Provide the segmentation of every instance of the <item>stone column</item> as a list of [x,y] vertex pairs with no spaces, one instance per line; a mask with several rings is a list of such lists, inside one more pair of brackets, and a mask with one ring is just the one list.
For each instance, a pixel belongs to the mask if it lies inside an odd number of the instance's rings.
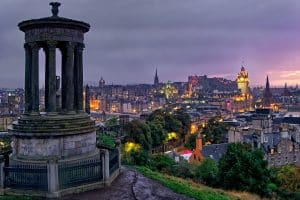
[[108,179],[110,179],[109,175],[110,177],[109,170],[109,151],[105,149],[101,149],[100,151],[102,156],[102,165],[103,175],[103,179],[105,183],[106,186],[109,186],[110,184],[110,180]]
[[32,106],[32,110],[34,113],[38,113],[39,111],[39,47],[37,43],[35,42],[30,43],[30,44],[32,52],[31,59],[31,94]]
[[73,113],[74,109],[74,44],[70,42],[66,43],[66,48],[63,54],[63,60],[62,79],[62,108],[69,113]]
[[58,170],[58,164],[56,160],[49,160],[47,164],[47,169],[48,187],[48,196],[53,198],[54,197],[59,197],[58,193],[57,193],[59,189],[59,185]]
[[85,90],[85,112],[89,114],[90,114],[90,98],[89,87],[90,86],[86,85]]
[[75,89],[75,108],[76,108],[78,112],[83,112],[83,52],[84,44],[78,44],[75,49],[74,66],[74,71],[75,79],[74,83]]
[[54,113],[56,110],[56,41],[47,41],[46,57],[46,61],[45,80],[45,106],[46,112]]
[[31,51],[30,46],[26,43],[24,44],[25,54],[25,114],[27,114],[31,112],[32,108],[32,94],[31,75]]

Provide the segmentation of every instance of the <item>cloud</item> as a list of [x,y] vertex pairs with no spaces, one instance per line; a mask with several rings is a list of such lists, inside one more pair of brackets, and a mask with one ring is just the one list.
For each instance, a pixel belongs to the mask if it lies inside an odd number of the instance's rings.
[[[86,47],[84,54],[84,81],[97,81],[102,75],[106,82],[123,83],[152,83],[155,69],[157,66],[161,80],[186,81],[188,75],[195,74],[204,75],[224,74],[234,79],[240,68],[241,63],[244,59],[250,78],[250,84],[264,84],[267,73],[271,70],[279,74],[270,78],[282,84],[288,78],[279,76],[281,70],[294,71],[300,69],[300,62],[298,58],[300,54],[300,23],[299,18],[300,2],[296,0],[275,0],[271,1],[251,0],[204,0],[200,1],[196,0],[183,1],[179,0],[85,0],[63,0],[59,15],[88,22],[91,24],[91,30],[85,37]],[[0,0],[0,7],[1,26],[0,35],[0,71],[0,87],[23,87],[24,77],[24,66],[23,33],[18,30],[17,23],[23,20],[42,17],[50,15],[50,8],[48,2],[37,0]],[[293,77],[293,81],[296,81],[297,76]]]
[[277,86],[282,86],[286,83],[290,85],[292,85],[299,84],[300,76],[300,70],[284,70],[280,71],[268,71],[268,73],[273,80],[270,80],[272,85]]

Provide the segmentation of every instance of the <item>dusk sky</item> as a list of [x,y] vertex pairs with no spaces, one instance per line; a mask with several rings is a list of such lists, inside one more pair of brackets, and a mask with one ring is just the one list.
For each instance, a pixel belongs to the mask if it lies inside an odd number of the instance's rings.
[[[300,84],[300,0],[294,0],[136,0],[61,0],[61,5],[59,16],[80,20],[90,23],[92,29],[85,36],[86,48],[84,52],[84,82],[97,82],[101,76],[105,79],[106,83],[122,84],[143,83],[152,83],[156,67],[161,81],[187,81],[187,77],[193,74],[223,77],[234,80],[241,66],[243,60],[249,74],[251,86],[262,85],[265,81],[265,77],[269,74],[271,86],[282,86],[286,82],[290,85]],[[0,87],[24,87],[24,33],[18,30],[17,24],[24,20],[51,16],[48,1],[34,0],[0,0],[0,7],[0,71]],[[44,65],[42,57],[39,72],[44,73]]]

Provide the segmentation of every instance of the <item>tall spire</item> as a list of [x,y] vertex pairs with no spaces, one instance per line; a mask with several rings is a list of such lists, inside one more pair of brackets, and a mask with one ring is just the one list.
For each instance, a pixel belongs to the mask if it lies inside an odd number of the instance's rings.
[[241,67],[241,71],[245,71],[244,65],[244,61],[242,61]]
[[154,85],[158,85],[159,84],[159,80],[157,72],[157,67],[156,70],[154,80]]
[[266,81],[266,85],[263,96],[263,106],[266,107],[270,107],[273,101],[272,93],[271,93],[270,89],[270,85],[268,76],[267,75]]
[[284,97],[289,97],[291,94],[287,86],[287,83],[285,83],[284,90],[282,94],[280,95]]
[[268,75],[267,74],[266,85],[266,90],[270,90],[270,87]]

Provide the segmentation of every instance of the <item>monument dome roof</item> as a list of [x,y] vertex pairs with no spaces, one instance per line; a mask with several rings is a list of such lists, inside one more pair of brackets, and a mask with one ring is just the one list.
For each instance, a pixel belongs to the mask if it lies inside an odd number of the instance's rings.
[[88,32],[90,28],[90,26],[88,23],[71,19],[58,16],[58,12],[59,12],[58,8],[61,4],[58,2],[51,2],[50,4],[52,7],[51,12],[52,10],[52,16],[43,18],[26,20],[19,23],[18,26],[22,32],[35,28],[54,27],[61,27],[75,29],[79,29],[83,31],[84,32]]

